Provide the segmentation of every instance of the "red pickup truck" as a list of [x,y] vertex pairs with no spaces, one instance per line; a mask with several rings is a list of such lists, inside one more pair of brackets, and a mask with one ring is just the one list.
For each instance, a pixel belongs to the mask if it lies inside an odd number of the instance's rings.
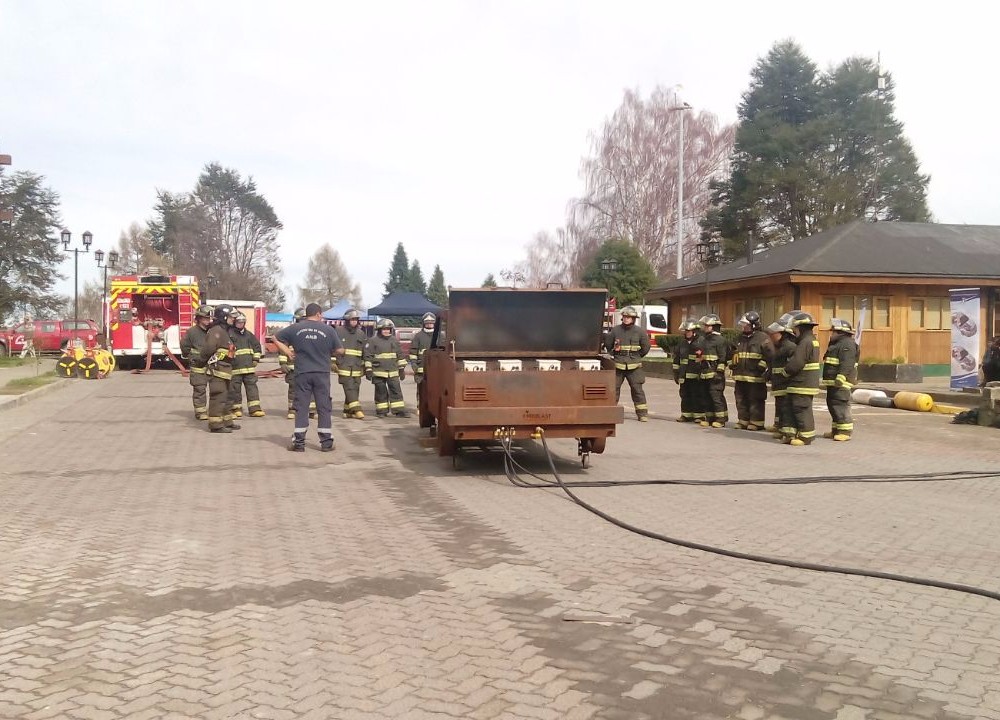
[[0,328],[0,356],[20,353],[30,340],[36,352],[57,352],[63,349],[75,338],[79,338],[85,347],[93,346],[100,340],[100,332],[96,324],[90,320],[36,320],[21,323],[8,330]]

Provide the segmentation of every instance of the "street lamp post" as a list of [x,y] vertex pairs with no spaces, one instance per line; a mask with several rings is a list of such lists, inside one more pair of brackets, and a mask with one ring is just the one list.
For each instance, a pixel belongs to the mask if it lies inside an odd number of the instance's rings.
[[672,111],[680,111],[678,165],[678,186],[677,233],[676,279],[681,279],[683,275],[682,243],[683,239],[683,195],[684,173],[684,123],[685,111],[693,108],[685,101],[683,104],[668,109]]
[[699,260],[703,263],[705,275],[705,314],[710,313],[709,268],[719,260],[721,252],[720,240],[713,238],[703,238],[701,242],[697,244],[696,248]]
[[74,256],[74,338],[78,329],[79,314],[78,309],[79,302],[78,291],[78,255],[81,253],[88,253],[93,240],[93,236],[91,232],[85,231],[82,236],[83,249],[74,248],[70,248],[70,243],[72,238],[71,233],[68,229],[63,229],[60,236],[64,251],[73,252]]
[[[217,286],[219,281],[217,277],[211,272],[206,275],[207,287],[209,290]],[[211,303],[208,298],[209,292],[205,291],[202,295],[202,304],[207,305]]]
[[105,349],[110,347],[109,334],[110,308],[107,296],[107,276],[109,268],[115,269],[120,257],[118,252],[114,250],[110,251],[107,255],[107,263],[104,262],[105,256],[104,250],[96,249],[94,254],[98,267],[104,269],[102,292],[104,343]]

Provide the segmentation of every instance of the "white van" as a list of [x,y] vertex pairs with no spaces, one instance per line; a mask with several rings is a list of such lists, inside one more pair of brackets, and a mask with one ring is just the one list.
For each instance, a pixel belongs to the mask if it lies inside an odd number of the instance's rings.
[[[657,336],[671,333],[668,324],[668,305],[631,305],[640,314],[637,324],[647,332],[651,343],[655,345]],[[621,310],[616,310],[614,314],[614,326],[621,323]]]

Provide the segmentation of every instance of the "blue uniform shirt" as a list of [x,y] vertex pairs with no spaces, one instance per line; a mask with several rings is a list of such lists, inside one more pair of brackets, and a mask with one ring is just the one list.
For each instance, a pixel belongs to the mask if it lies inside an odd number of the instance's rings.
[[327,324],[310,320],[302,320],[283,329],[274,336],[279,340],[292,348],[295,352],[295,373],[319,372],[330,373],[331,369],[330,361],[334,351],[343,347],[335,329]]

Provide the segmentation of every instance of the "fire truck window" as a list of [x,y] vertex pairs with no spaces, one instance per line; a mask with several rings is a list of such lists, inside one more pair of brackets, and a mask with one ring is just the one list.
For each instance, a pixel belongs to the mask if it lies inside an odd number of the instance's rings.
[[56,323],[42,323],[40,328],[40,332],[45,333],[56,333]]
[[648,319],[649,325],[650,327],[660,329],[667,329],[667,324],[664,315],[660,314],[651,314]]

